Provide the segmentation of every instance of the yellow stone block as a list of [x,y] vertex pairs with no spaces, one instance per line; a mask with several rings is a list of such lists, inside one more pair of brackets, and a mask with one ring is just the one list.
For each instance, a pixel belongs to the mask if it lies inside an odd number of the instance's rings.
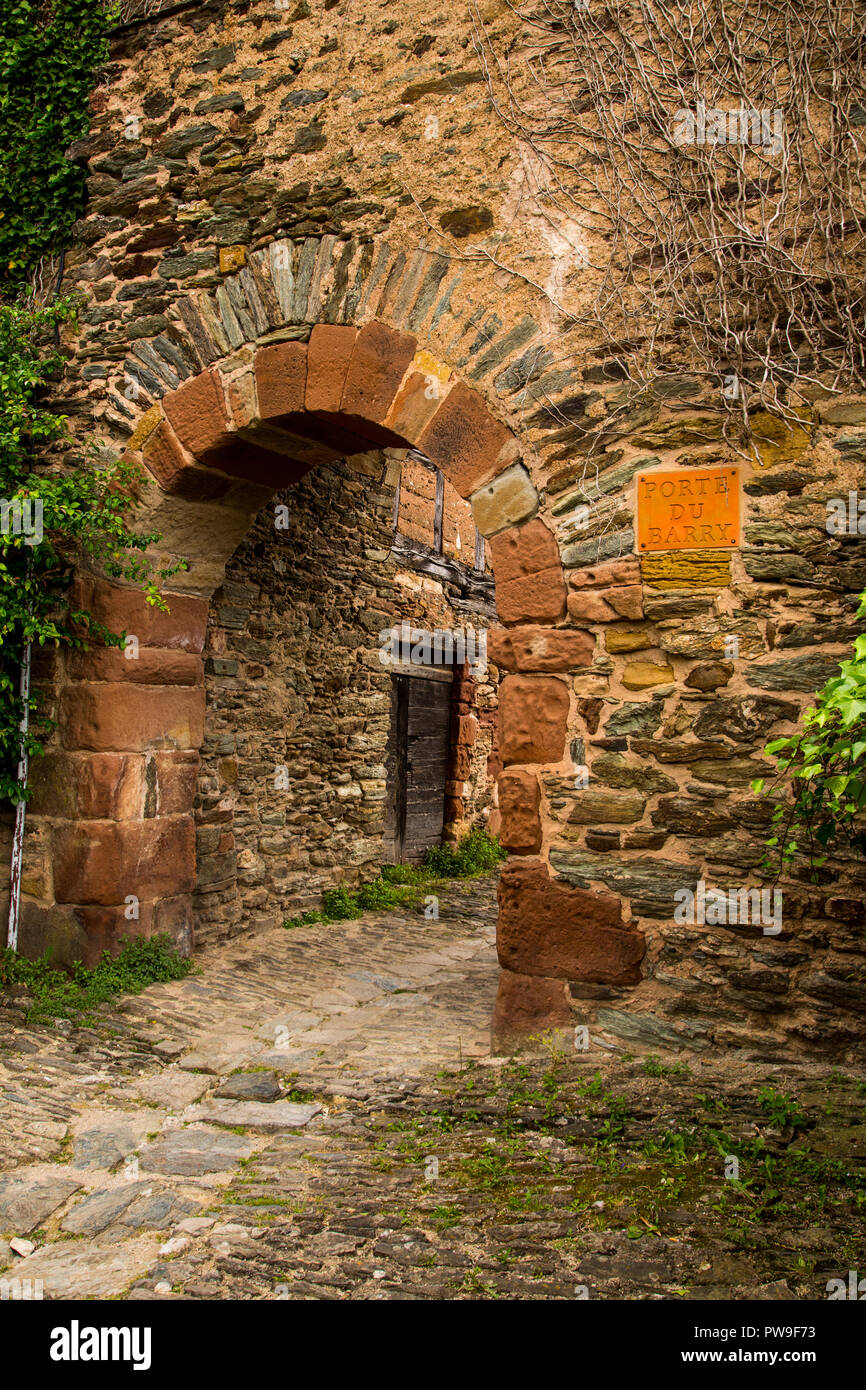
[[729,552],[713,551],[684,551],[644,555],[640,557],[642,579],[644,583],[661,590],[673,590],[699,588],[719,588],[729,586],[731,581],[731,557]]
[[443,385],[451,378],[451,369],[440,363],[427,350],[418,350],[413,360],[413,368],[424,375],[435,378]]
[[158,426],[162,417],[161,407],[157,404],[151,407],[141,418],[127,444],[127,450],[133,452],[140,450],[150,435]]
[[669,665],[661,665],[656,663],[643,661],[628,662],[623,675],[622,683],[629,690],[643,690],[653,687],[672,683],[675,678],[673,668]]
[[239,270],[246,265],[247,255],[246,247],[242,245],[221,247],[219,251],[219,269],[221,274],[228,274]]
[[[809,427],[799,427],[766,412],[758,412],[750,417],[753,447],[759,467],[771,467],[781,462],[790,462],[802,457],[811,444]],[[795,413],[802,418],[809,419],[812,413],[808,407],[801,407]]]
[[647,628],[608,628],[605,632],[605,646],[607,651],[611,653],[624,653],[649,648],[656,645],[653,635]]

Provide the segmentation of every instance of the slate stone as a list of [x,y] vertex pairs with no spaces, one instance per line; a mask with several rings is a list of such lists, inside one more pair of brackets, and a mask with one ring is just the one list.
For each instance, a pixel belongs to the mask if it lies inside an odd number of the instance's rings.
[[239,1073],[228,1078],[215,1092],[215,1097],[236,1100],[248,1100],[262,1102],[274,1102],[280,1098],[281,1090],[277,1076],[273,1071],[263,1071],[260,1072]]
[[815,566],[802,556],[786,554],[767,554],[742,550],[742,557],[745,570],[750,577],[760,582],[774,582],[793,581],[814,582],[815,574]]
[[468,374],[471,380],[478,380],[495,367],[499,365],[538,334],[539,330],[538,326],[529,316],[525,316],[517,325],[491,346],[473,366]]
[[747,681],[750,686],[761,689],[815,693],[833,676],[839,674],[839,660],[816,654],[747,667]]
[[716,836],[733,829],[734,821],[723,809],[717,809],[713,803],[702,803],[689,797],[663,797],[651,817],[653,825],[665,827],[670,833],[700,837],[707,836]]
[[130,1228],[164,1229],[175,1222],[194,1213],[199,1209],[196,1203],[179,1195],[169,1188],[149,1195],[143,1194],[125,1209],[122,1214],[121,1224]]
[[75,1168],[92,1169],[111,1168],[137,1148],[138,1137],[134,1131],[128,1128],[121,1127],[115,1130],[103,1128],[97,1128],[82,1132],[76,1136],[74,1147],[73,1161]]
[[152,1266],[157,1256],[157,1245],[153,1237],[143,1237],[111,1245],[102,1241],[80,1242],[62,1242],[42,1248],[15,1266],[15,1274],[22,1279],[43,1280],[45,1297],[55,1300],[91,1298],[99,1299],[120,1293]]
[[675,1029],[652,1014],[627,1014],[617,1010],[602,1008],[597,1011],[596,1018],[598,1027],[617,1036],[627,1040],[653,1045],[664,1044],[674,1047],[684,1047],[694,1044]]
[[248,1158],[252,1152],[252,1144],[243,1136],[200,1128],[194,1128],[169,1132],[141,1150],[139,1163],[142,1170],[193,1176],[232,1169],[241,1159]]
[[737,741],[761,740],[776,722],[796,720],[799,715],[799,706],[793,703],[760,696],[745,696],[735,698],[719,697],[702,709],[694,725],[694,732],[699,739],[711,740],[721,736]]
[[615,753],[607,753],[593,761],[591,771],[592,778],[612,787],[635,789],[648,795],[676,791],[677,783],[661,771],[642,762],[638,764],[629,762],[623,757]]
[[597,564],[604,560],[617,558],[631,553],[634,546],[634,531],[629,529],[567,546],[562,552],[562,565],[567,568],[575,568],[579,566]]
[[659,728],[663,714],[663,705],[661,701],[631,701],[624,704],[612,714],[604,726],[605,738],[619,738],[633,735],[650,736]]
[[621,861],[610,855],[557,846],[550,851],[550,862],[556,873],[577,886],[587,888],[599,881],[630,899],[634,913],[654,918],[670,918],[676,905],[674,895],[678,889],[687,888],[695,891],[698,873],[691,865],[668,863],[654,859],[632,859]]
[[707,693],[727,685],[734,673],[734,666],[732,662],[708,662],[699,664],[693,668],[684,682],[687,687]]
[[122,1185],[112,1189],[101,1189],[74,1205],[61,1223],[61,1229],[74,1234],[95,1235],[117,1221],[128,1207],[140,1197],[151,1185],[142,1181]]
[[265,1132],[279,1132],[303,1128],[322,1108],[318,1103],[298,1104],[286,1101],[267,1103],[246,1100],[236,1101],[215,1099],[202,1104],[197,1113],[197,1118],[204,1122],[232,1127],[243,1126]]
[[37,1228],[81,1186],[78,1182],[59,1177],[50,1179],[32,1180],[17,1178],[0,1178],[0,1231],[15,1235],[27,1234]]

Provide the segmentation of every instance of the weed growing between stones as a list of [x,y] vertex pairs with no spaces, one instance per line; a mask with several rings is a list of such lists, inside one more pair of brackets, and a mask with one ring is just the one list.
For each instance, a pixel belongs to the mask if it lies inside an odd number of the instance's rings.
[[354,919],[364,912],[412,906],[418,903],[432,886],[447,879],[476,877],[494,870],[506,855],[497,838],[480,828],[469,831],[456,845],[446,844],[429,850],[421,866],[401,864],[383,866],[379,877],[351,892],[344,886],[324,892],[322,909],[309,911],[284,921],[283,926],[288,929],[309,925]]
[[92,1017],[94,1009],[120,995],[139,993],[153,983],[183,978],[194,968],[192,962],[180,956],[170,937],[163,934],[149,938],[127,941],[116,957],[105,951],[94,969],[87,969],[79,962],[68,972],[52,964],[49,952],[35,960],[27,960],[8,948],[0,954],[0,989],[33,1003],[27,1014],[27,1023],[53,1018],[73,1019],[83,1026],[97,1021]]

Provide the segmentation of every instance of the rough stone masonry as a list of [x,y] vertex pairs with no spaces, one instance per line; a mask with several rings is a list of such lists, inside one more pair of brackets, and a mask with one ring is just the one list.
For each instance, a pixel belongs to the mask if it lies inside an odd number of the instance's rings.
[[[29,829],[26,918],[34,941],[83,932],[100,941],[117,938],[128,893],[139,896],[145,926],[187,939],[197,881],[195,798],[219,751],[205,727],[204,656],[210,603],[223,584],[256,584],[236,571],[255,518],[287,489],[371,451],[416,449],[441,469],[490,543],[499,620],[489,651],[501,680],[497,825],[510,855],[500,882],[498,1040],[503,1044],[548,1027],[590,1023],[613,1038],[703,1047],[767,1045],[805,1054],[861,1056],[866,987],[862,866],[830,863],[816,886],[800,873],[784,884],[783,931],[772,937],[755,925],[676,922],[677,894],[703,883],[722,890],[757,884],[771,808],[749,791],[768,738],[787,732],[850,647],[866,568],[861,539],[827,534],[826,502],[865,485],[866,402],[812,389],[793,428],[755,416],[756,455],[749,462],[730,448],[697,380],[678,383],[690,408],[673,410],[663,393],[627,410],[611,343],[581,344],[542,287],[556,271],[556,244],[527,198],[525,154],[495,121],[466,6],[423,12],[398,0],[302,0],[287,11],[268,0],[207,0],[118,25],[106,77],[92,98],[92,133],[72,151],[87,167],[90,202],[67,260],[65,285],[84,301],[62,400],[83,432],[144,466],[144,523],[162,532],[158,554],[187,560],[190,568],[171,582],[170,616],[146,611],[138,594],[82,573],[79,591],[109,623],[138,634],[143,659],[125,664],[111,652],[77,656],[51,674],[57,700],[56,775],[37,787]],[[641,551],[636,541],[636,478],[656,471],[735,469],[739,544]],[[494,32],[512,23],[505,0],[482,0],[478,14]],[[351,836],[327,849],[341,859]]]

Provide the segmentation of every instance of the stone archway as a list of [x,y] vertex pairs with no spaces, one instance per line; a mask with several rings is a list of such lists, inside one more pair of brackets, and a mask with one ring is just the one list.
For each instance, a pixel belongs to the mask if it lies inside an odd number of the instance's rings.
[[78,576],[78,597],[109,626],[135,636],[140,655],[132,662],[117,650],[77,653],[68,660],[60,699],[59,742],[39,771],[34,806],[37,833],[50,839],[53,876],[51,913],[83,930],[88,961],[129,931],[129,900],[134,897],[139,932],[167,931],[187,949],[191,943],[195,853],[193,798],[205,717],[201,658],[209,600],[233,550],[266,500],[320,463],[384,447],[415,447],[432,460],[472,508],[479,531],[490,538],[502,628],[491,654],[504,671],[500,715],[502,834],[512,856],[504,867],[500,892],[499,952],[502,971],[494,1034],[500,1041],[570,1021],[569,981],[632,984],[639,979],[644,936],[625,920],[618,896],[573,888],[550,878],[540,808],[543,773],[571,769],[567,738],[573,699],[569,673],[587,668],[595,646],[591,634],[567,627],[566,592],[557,540],[539,512],[539,498],[514,433],[490,412],[483,397],[419,347],[414,335],[374,319],[360,326],[326,323],[278,331],[219,358],[168,391],[140,417],[126,453],[145,469],[144,526],[160,531],[159,556],[189,561],[168,587],[169,614],[148,607],[141,592],[89,575]]

